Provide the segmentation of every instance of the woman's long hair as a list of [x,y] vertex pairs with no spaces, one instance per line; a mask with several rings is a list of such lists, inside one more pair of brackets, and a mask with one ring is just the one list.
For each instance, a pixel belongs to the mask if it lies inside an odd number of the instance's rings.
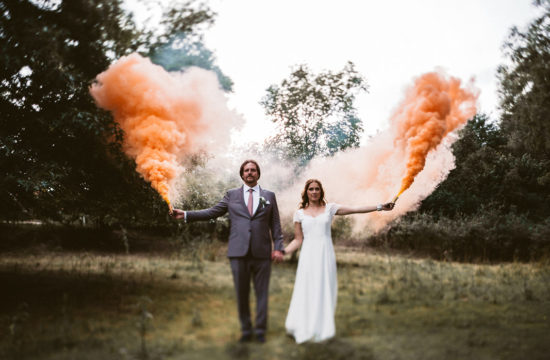
[[322,205],[326,205],[326,203],[324,191],[322,184],[319,180],[315,179],[310,179],[306,181],[304,189],[302,192],[301,197],[302,195],[302,200],[300,204],[299,205],[299,209],[301,209],[306,208],[309,204],[309,199],[307,194],[307,190],[310,184],[314,182],[318,183],[321,192],[320,197],[320,202]]

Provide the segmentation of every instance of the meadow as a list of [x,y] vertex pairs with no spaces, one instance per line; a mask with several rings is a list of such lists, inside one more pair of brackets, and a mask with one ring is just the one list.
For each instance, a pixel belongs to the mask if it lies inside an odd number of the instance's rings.
[[273,265],[271,278],[269,330],[266,344],[238,344],[239,330],[232,281],[223,243],[212,243],[163,253],[117,254],[94,252],[71,252],[40,248],[4,252],[0,259],[0,283],[2,287],[0,325],[0,358],[7,359],[257,359],[547,359],[550,353],[550,266],[548,262],[480,264],[445,262],[385,251],[337,246],[339,294],[336,316],[337,337],[323,343],[297,345],[285,334],[284,323],[293,285],[296,262]]

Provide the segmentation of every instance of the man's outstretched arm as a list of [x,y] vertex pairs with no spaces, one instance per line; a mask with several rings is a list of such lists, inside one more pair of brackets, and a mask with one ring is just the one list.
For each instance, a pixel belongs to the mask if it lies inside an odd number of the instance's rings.
[[222,200],[212,207],[207,209],[194,211],[186,211],[179,209],[172,209],[171,216],[175,219],[183,219],[187,222],[207,220],[214,219],[227,213],[228,207],[229,196],[227,192]]

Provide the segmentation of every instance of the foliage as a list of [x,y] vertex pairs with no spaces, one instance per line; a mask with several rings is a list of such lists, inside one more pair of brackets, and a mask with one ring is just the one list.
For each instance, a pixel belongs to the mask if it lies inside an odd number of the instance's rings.
[[480,207],[484,206],[488,211],[492,211],[490,205],[496,206],[511,211],[518,211],[535,220],[541,220],[550,215],[548,184],[541,182],[548,170],[543,161],[536,160],[529,154],[524,154],[519,157],[510,152],[506,145],[506,137],[497,125],[491,123],[486,115],[478,114],[459,133],[459,140],[453,144],[452,149],[456,159],[456,167],[428,198],[423,201],[420,211],[452,217],[462,214],[469,215],[476,213]]
[[461,261],[531,261],[544,259],[550,257],[550,221],[536,223],[529,220],[524,215],[508,212],[501,213],[490,208],[482,207],[474,214],[466,216],[458,216],[453,218],[443,217],[436,219],[428,213],[417,213],[411,214],[392,224],[388,231],[371,237],[369,244],[375,246],[387,246],[413,252],[420,255],[428,255],[438,260]]
[[53,2],[43,1],[15,0],[0,3],[0,65],[3,73],[0,86],[0,200],[3,204],[0,217],[7,219],[37,218],[68,222],[86,216],[100,224],[110,225],[118,222],[133,223],[139,222],[152,223],[166,222],[166,208],[159,196],[134,171],[135,165],[123,155],[120,149],[121,132],[108,113],[97,108],[88,92],[89,83],[116,58],[134,51],[163,46],[168,42],[171,35],[183,31],[193,32],[197,25],[212,18],[212,13],[177,6],[170,9],[162,20],[165,31],[161,34],[137,30],[130,15],[121,10],[121,0],[77,0]]
[[[152,24],[152,29],[146,33],[144,44],[148,44],[147,52],[154,53],[157,49],[173,43],[175,39],[180,38],[183,33],[185,37],[197,39],[201,39],[201,33],[199,27],[210,26],[214,21],[215,14],[203,3],[198,3],[190,0],[184,1],[175,1],[167,4],[162,8],[164,9],[160,23]],[[151,3],[152,6],[157,7],[159,3]],[[162,31],[155,31],[160,28]]]
[[499,67],[498,74],[500,82],[501,119],[495,121],[482,114],[476,115],[459,133],[459,138],[452,146],[456,166],[430,196],[423,201],[418,212],[395,222],[387,232],[374,236],[371,243],[375,245],[390,245],[394,247],[428,253],[437,258],[449,258],[453,260],[529,260],[548,256],[549,248],[548,242],[550,211],[550,128],[548,118],[550,111],[550,1],[540,0],[535,2],[544,13],[533,21],[525,32],[513,28],[504,46],[508,62]]
[[[224,196],[227,190],[231,188],[236,187],[240,184],[240,179],[236,173],[235,178],[224,179],[220,179],[215,172],[215,171],[204,166],[207,160],[206,156],[198,160],[197,165],[189,170],[185,177],[186,183],[186,193],[181,205],[185,209],[202,209],[211,207],[220,201]],[[229,220],[227,216],[204,222],[194,222],[183,225],[184,229],[181,234],[183,243],[196,245],[192,247],[197,248],[198,244],[204,242],[209,243],[215,241],[227,241],[229,233]]]
[[168,71],[182,71],[192,66],[198,67],[215,72],[217,76],[222,89],[228,92],[232,90],[233,83],[231,79],[222,72],[220,68],[216,65],[216,58],[213,52],[205,47],[201,40],[194,41],[184,34],[175,36],[166,44],[160,47],[156,47],[149,56],[152,62],[162,66]]
[[539,0],[537,3],[543,14],[529,25],[526,31],[522,32],[516,27],[512,28],[509,38],[504,44],[505,52],[509,61],[499,67],[498,72],[500,83],[500,96],[502,112],[502,129],[507,136],[508,144],[515,154],[529,153],[534,159],[550,159],[550,123],[549,119],[550,109],[550,0]]
[[544,14],[531,23],[525,33],[514,27],[505,46],[509,64],[500,66],[499,70],[501,105],[503,111],[500,123],[493,123],[483,114],[477,115],[460,133],[460,138],[453,146],[453,152],[456,158],[456,167],[430,197],[422,203],[421,211],[455,218],[461,215],[471,216],[483,207],[486,211],[493,212],[496,206],[501,212],[520,213],[533,221],[545,221],[550,215],[550,128],[548,118],[550,111],[550,15],[550,1],[537,1],[538,5],[544,10]]
[[262,99],[261,104],[271,121],[277,125],[277,132],[266,141],[266,147],[280,153],[281,157],[299,161],[304,164],[317,155],[329,156],[340,150],[358,146],[363,128],[353,103],[356,95],[363,91],[367,91],[366,81],[355,69],[353,63],[348,62],[342,71],[335,73],[329,71],[315,75],[306,65],[299,65],[291,73],[288,79],[283,80],[280,85],[272,85],[267,90],[267,95]]

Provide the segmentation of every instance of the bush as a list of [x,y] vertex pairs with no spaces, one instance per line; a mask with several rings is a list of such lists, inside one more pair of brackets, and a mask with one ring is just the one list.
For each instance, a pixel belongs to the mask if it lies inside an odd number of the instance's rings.
[[67,225],[58,223],[40,224],[0,223],[0,253],[15,251],[23,251],[27,252],[42,251],[92,251],[114,253],[168,252],[175,251],[179,245],[174,239],[173,234],[175,230],[164,226],[154,227],[127,228],[123,227],[104,227]]
[[525,216],[512,213],[501,213],[497,211],[482,211],[471,216],[459,216],[453,219],[446,217],[435,217],[428,213],[416,213],[398,220],[385,232],[377,234],[369,239],[369,246],[389,246],[390,248],[409,251],[442,260],[463,261],[522,261],[539,260],[550,255],[550,220],[540,223],[534,223]]

